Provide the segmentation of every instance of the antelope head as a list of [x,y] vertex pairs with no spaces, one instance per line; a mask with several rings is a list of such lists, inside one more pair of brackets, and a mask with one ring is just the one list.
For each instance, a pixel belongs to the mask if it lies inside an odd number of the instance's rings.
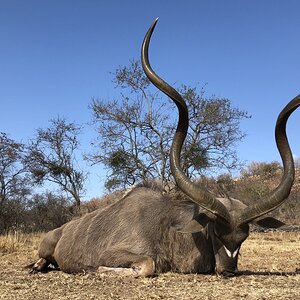
[[152,34],[157,22],[157,18],[146,34],[142,46],[141,56],[142,64],[145,73],[151,82],[160,90],[173,100],[178,109],[179,117],[176,132],[174,136],[170,152],[170,164],[172,173],[179,188],[196,203],[205,210],[208,214],[202,214],[194,218],[182,231],[185,232],[196,232],[207,226],[212,242],[215,256],[216,266],[216,272],[225,275],[234,275],[237,269],[237,262],[239,250],[243,241],[249,236],[249,223],[258,219],[257,223],[262,226],[271,227],[278,227],[284,224],[272,218],[263,218],[261,217],[275,209],[287,199],[294,181],[295,172],[293,159],[286,134],[286,123],[290,115],[300,104],[300,94],[285,106],[279,115],[276,123],[275,132],[276,143],[282,159],[284,171],[280,183],[277,188],[268,195],[260,199],[248,206],[237,200],[231,199],[218,198],[214,196],[206,189],[197,185],[186,176],[181,167],[180,158],[181,149],[187,134],[189,118],[186,103],[180,94],[153,71],[149,62],[148,53],[149,44]]

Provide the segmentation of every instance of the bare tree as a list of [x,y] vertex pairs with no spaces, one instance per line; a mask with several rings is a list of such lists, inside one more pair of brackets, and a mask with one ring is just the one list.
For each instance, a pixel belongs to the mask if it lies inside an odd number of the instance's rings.
[[41,194],[35,194],[28,200],[27,205],[26,214],[25,212],[26,220],[26,230],[29,231],[38,231],[38,232],[51,230],[60,226],[69,221],[71,213],[71,208],[70,201],[66,198],[61,195],[57,195],[51,192],[46,192]]
[[34,181],[37,184],[42,184],[47,181],[57,184],[61,189],[71,195],[75,202],[77,208],[79,208],[81,202],[80,198],[84,190],[84,182],[86,178],[86,173],[79,169],[76,159],[75,153],[79,146],[78,135],[81,129],[77,124],[67,122],[66,119],[59,118],[50,120],[51,125],[48,129],[37,129],[35,138],[28,147],[28,153],[26,159],[26,163]]
[[31,193],[28,187],[26,175],[26,169],[22,163],[24,152],[24,145],[10,138],[4,133],[0,133],[0,233],[7,230],[16,224],[16,218],[20,218],[22,207],[22,203],[27,195]]
[[[277,187],[280,182],[282,175],[283,167],[281,163],[277,161],[270,162],[253,162],[241,169],[239,177],[234,178],[228,174],[222,174],[217,177],[202,177],[198,184],[208,189],[213,193],[223,197],[228,196],[238,199],[243,199],[244,203],[248,205],[251,205],[261,198],[266,196]],[[299,164],[295,163],[295,180],[288,200],[275,210],[269,214],[272,216],[280,216],[281,220],[288,224],[299,224],[298,218],[300,211],[299,201],[300,181],[300,169]]]
[[[119,99],[108,100],[93,99],[91,106],[99,135],[97,151],[90,156],[91,160],[95,163],[102,162],[109,171],[106,187],[112,189],[119,187],[125,187],[138,181],[157,178],[164,188],[170,185],[171,179],[168,157],[176,119],[172,117],[173,107],[170,102],[160,98],[157,93],[150,88],[149,81],[143,73],[139,62],[132,60],[128,66],[118,68],[113,75],[113,81],[121,91]],[[243,139],[244,134],[239,127],[240,120],[249,117],[247,113],[231,106],[230,99],[204,98],[204,88],[199,94],[196,88],[181,86],[180,91],[189,106],[190,116],[190,128],[186,146],[183,151],[183,168],[190,178],[205,173],[207,169],[219,168],[234,169],[240,165],[234,146],[239,141]]]
[[256,177],[260,176],[261,178],[266,179],[273,178],[280,174],[282,170],[282,165],[277,161],[274,161],[270,162],[253,162],[249,165],[241,170],[242,179],[243,178],[252,177]]

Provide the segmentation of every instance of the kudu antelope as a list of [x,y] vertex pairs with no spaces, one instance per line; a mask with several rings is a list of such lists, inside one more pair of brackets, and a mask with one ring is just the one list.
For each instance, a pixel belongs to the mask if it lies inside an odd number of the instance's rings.
[[85,215],[79,219],[73,220],[59,228],[47,233],[40,246],[39,253],[40,258],[33,267],[33,271],[45,271],[50,264],[59,267],[63,271],[71,273],[84,271],[115,272],[137,276],[151,276],[152,274],[170,271],[182,273],[215,273],[230,276],[236,274],[239,251],[242,243],[249,236],[249,223],[256,220],[257,224],[264,226],[278,227],[284,224],[272,218],[262,218],[262,216],[278,207],[289,195],[294,179],[294,165],[286,134],[286,123],[290,115],[300,104],[300,95],[293,99],[280,113],[276,125],[275,133],[277,146],[282,158],[284,169],[282,179],[278,187],[267,196],[248,206],[238,200],[230,198],[216,198],[208,191],[195,184],[185,175],[180,165],[180,154],[188,129],[188,111],[184,100],[174,89],[155,74],[150,65],[148,57],[148,49],[151,36],[157,21],[157,19],[147,32],[142,45],[141,59],[144,71],[152,83],[160,90],[171,98],[177,106],[179,114],[179,120],[170,153],[171,167],[172,173],[181,192],[173,195],[163,195],[160,191],[144,187],[137,187],[133,189],[124,197],[113,204],[104,208]]

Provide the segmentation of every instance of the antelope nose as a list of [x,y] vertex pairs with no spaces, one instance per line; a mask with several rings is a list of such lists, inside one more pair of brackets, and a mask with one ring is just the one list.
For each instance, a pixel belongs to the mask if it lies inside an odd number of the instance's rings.
[[237,270],[231,271],[233,270],[225,270],[221,272],[218,274],[226,278],[233,277],[237,275]]

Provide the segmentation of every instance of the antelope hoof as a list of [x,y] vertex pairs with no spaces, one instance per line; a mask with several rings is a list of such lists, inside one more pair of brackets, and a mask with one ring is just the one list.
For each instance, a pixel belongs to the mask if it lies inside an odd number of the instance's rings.
[[48,267],[49,263],[46,259],[42,258],[40,258],[33,266],[31,270],[30,269],[30,273],[45,272],[46,272]]

